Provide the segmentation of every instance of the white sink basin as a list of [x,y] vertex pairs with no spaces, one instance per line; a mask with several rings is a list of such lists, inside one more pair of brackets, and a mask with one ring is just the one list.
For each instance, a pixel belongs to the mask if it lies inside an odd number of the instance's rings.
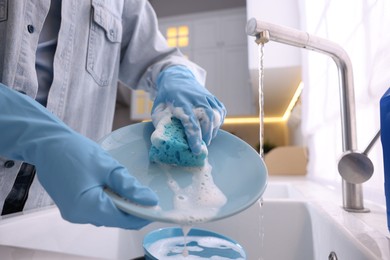
[[271,182],[267,187],[265,193],[264,191],[263,198],[266,199],[300,199],[304,198],[302,194],[295,189],[294,188],[290,183],[286,182]]
[[202,226],[205,228],[219,232],[235,239],[245,248],[249,259],[281,259],[285,260],[316,259],[328,259],[329,253],[335,252],[339,259],[351,259],[358,260],[377,259],[375,255],[357,241],[341,227],[336,224],[330,217],[310,202],[299,201],[265,200],[262,207],[255,205],[246,211],[234,217],[215,223],[209,223]]
[[[294,259],[327,259],[333,251],[339,259],[389,259],[389,252],[387,238],[376,232],[353,214],[345,212],[338,205],[338,201],[332,202],[327,201],[319,203],[311,198],[307,199],[292,185],[285,183],[274,183],[270,182],[264,197],[263,207],[258,203],[241,213],[226,219],[196,226],[217,232],[230,237],[239,242],[247,252],[248,259],[281,259],[285,260]],[[160,223],[154,223],[139,231],[128,231],[111,228],[96,227],[89,225],[79,225],[71,224],[62,220],[56,207],[45,210],[5,219],[0,221],[0,259],[132,259],[143,255],[142,240],[144,235],[152,230],[170,225]],[[313,190],[318,191],[318,187],[312,188],[305,186],[308,191]]]

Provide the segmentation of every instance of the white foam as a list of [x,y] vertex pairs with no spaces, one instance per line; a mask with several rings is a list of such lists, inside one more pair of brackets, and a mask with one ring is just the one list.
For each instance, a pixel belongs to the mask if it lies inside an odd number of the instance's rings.
[[181,188],[175,180],[171,176],[169,173],[169,169],[165,168],[168,179],[167,184],[174,193],[173,200],[174,209],[162,213],[167,217],[173,219],[177,223],[184,225],[191,225],[204,222],[216,216],[221,208],[226,204],[227,199],[223,192],[215,185],[212,175],[212,167],[206,158],[205,166],[201,167],[185,168],[192,173],[192,183],[186,187]]
[[153,132],[151,136],[151,142],[153,143],[155,139],[167,140],[168,136],[164,135],[165,128],[164,126],[170,123],[171,123],[171,116],[163,116],[165,117],[161,117],[158,121],[158,123],[155,127],[155,129]]

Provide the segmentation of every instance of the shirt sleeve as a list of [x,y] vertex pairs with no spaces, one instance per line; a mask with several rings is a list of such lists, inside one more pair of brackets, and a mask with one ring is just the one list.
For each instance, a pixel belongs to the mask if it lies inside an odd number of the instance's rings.
[[176,48],[168,47],[166,40],[160,32],[158,26],[157,17],[151,5],[145,0],[125,0],[122,20],[123,30],[121,54],[121,61],[119,73],[119,80],[128,86],[134,89],[141,89],[150,93],[153,99],[157,90],[155,83],[160,72],[167,67],[175,65],[182,65],[190,69],[200,83],[204,86],[205,82],[206,72],[200,67],[183,56],[183,54]]

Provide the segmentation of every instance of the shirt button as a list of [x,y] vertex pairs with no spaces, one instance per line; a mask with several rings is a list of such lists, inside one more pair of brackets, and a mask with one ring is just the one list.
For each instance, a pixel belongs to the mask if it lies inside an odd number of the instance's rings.
[[15,164],[16,163],[12,160],[8,160],[4,162],[4,167],[7,168],[12,168]]
[[35,29],[33,25],[29,24],[27,27],[27,29],[30,34],[34,32],[34,28]]

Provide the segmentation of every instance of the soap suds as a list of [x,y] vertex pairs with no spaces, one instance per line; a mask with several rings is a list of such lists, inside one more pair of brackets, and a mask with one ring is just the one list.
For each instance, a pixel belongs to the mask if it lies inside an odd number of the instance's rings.
[[211,219],[217,215],[219,211],[226,203],[227,199],[223,192],[215,185],[212,174],[212,167],[206,158],[205,166],[201,167],[185,167],[186,173],[187,175],[189,171],[192,175],[192,183],[186,187],[182,188],[179,185],[172,177],[169,168],[172,166],[162,165],[161,166],[168,178],[167,183],[173,193],[173,209],[162,213],[166,217],[174,220],[175,223],[186,225],[192,225],[196,223],[202,223]]

